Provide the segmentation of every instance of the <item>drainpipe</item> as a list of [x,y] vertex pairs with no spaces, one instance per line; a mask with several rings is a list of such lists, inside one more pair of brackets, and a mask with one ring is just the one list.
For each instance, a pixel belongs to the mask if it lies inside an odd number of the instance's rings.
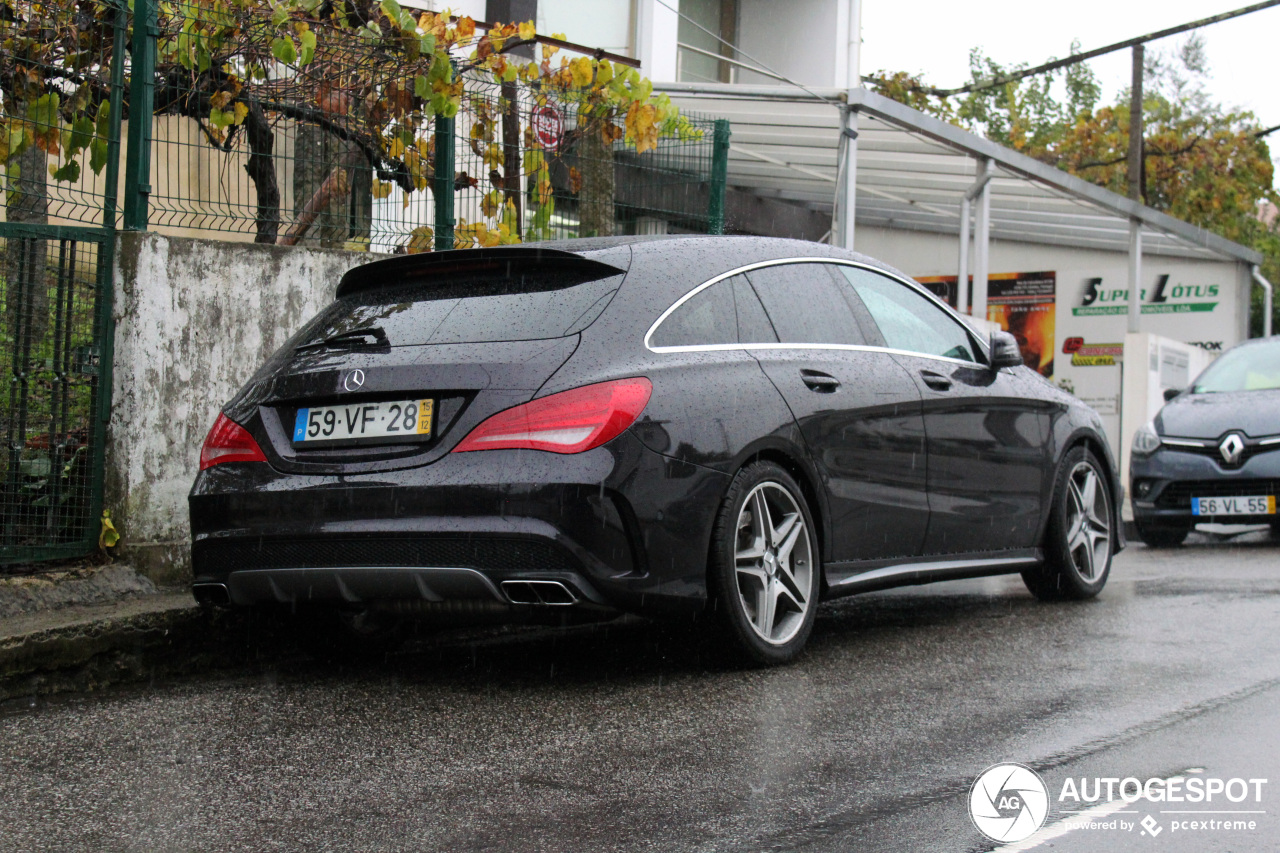
[[1252,265],[1252,278],[1263,288],[1264,294],[1263,337],[1270,337],[1272,333],[1273,285],[1261,274],[1260,269],[1257,265]]

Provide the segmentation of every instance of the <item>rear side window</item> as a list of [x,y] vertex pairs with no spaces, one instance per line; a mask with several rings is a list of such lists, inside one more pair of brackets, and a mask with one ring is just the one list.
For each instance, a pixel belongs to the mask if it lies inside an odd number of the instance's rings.
[[863,345],[867,343],[849,304],[823,263],[797,263],[772,266],[750,271],[748,275],[782,343]]
[[905,351],[976,362],[972,340],[963,326],[934,303],[907,285],[866,269],[841,266],[840,270],[852,286],[876,323],[888,347]]
[[296,345],[305,346],[363,330],[379,329],[390,346],[531,340],[562,337],[581,332],[599,317],[620,286],[622,275],[583,282],[580,275],[566,276],[547,271],[531,275],[494,276],[460,278],[445,285],[416,286],[359,293],[339,299],[317,317],[299,337]]
[[718,282],[700,291],[681,305],[660,325],[651,338],[652,345],[660,347],[713,345],[730,345],[740,343],[776,343],[777,339],[764,309],[746,277],[739,275]]

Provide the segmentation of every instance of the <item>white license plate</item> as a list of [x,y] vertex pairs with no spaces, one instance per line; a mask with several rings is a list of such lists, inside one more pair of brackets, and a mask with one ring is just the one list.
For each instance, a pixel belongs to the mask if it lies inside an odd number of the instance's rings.
[[1215,515],[1268,515],[1276,513],[1276,496],[1243,496],[1241,497],[1192,497],[1192,510],[1194,515],[1206,516]]
[[304,408],[297,411],[293,436],[293,443],[313,443],[359,439],[430,436],[432,427],[433,399],[414,400],[384,401],[332,406]]

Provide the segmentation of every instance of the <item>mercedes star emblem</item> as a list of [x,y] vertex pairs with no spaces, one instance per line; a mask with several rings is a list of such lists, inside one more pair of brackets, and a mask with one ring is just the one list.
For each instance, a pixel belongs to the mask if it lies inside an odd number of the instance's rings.
[[363,386],[365,378],[363,371],[359,369],[355,369],[348,374],[343,383],[345,390],[349,392],[356,390]]

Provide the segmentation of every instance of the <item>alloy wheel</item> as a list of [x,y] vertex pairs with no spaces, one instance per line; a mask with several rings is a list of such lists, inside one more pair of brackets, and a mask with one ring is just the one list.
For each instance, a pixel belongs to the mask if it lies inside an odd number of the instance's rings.
[[1066,518],[1066,536],[1067,548],[1074,566],[1083,580],[1094,582],[1106,568],[1111,546],[1111,515],[1107,490],[1098,472],[1089,461],[1080,461],[1072,470],[1068,480]]
[[740,605],[751,627],[760,638],[773,645],[783,645],[793,638],[802,627],[814,594],[814,543],[798,502],[787,488],[776,482],[767,481],[757,485],[748,495],[739,512],[734,554],[736,579]]

